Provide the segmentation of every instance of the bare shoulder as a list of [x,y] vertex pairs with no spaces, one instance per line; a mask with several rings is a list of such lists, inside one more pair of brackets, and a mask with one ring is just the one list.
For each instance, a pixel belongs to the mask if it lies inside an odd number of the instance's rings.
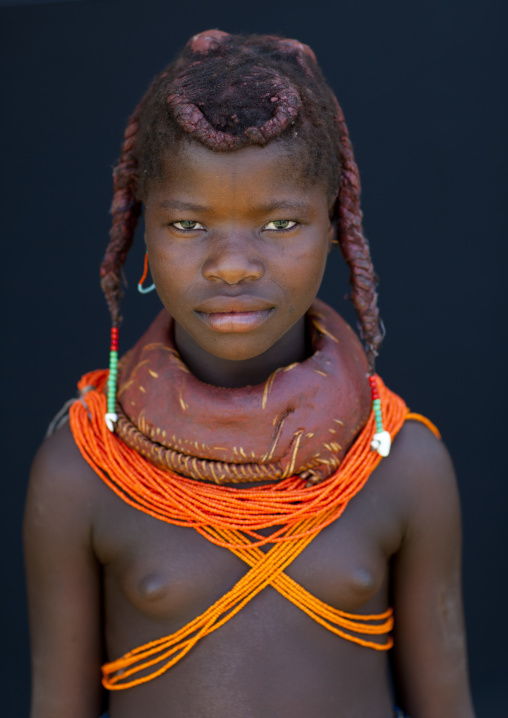
[[391,454],[384,468],[389,473],[398,497],[406,525],[406,530],[414,534],[447,525],[449,531],[460,532],[460,505],[456,477],[451,457],[443,441],[437,437],[422,423],[410,420],[406,422],[394,440]]
[[390,463],[397,473],[402,472],[407,483],[419,485],[423,488],[433,486],[437,487],[455,483],[455,475],[450,455],[443,441],[437,437],[424,424],[417,421],[409,420],[403,426],[394,440],[390,457]]
[[63,481],[67,483],[78,484],[83,483],[88,487],[90,475],[95,475],[95,473],[84,459],[76,444],[68,423],[66,423],[51,436],[43,441],[35,455],[32,466],[31,477],[34,481],[55,482]]
[[100,491],[100,479],[86,462],[76,445],[68,423],[41,444],[33,460],[29,481],[25,519],[25,524],[35,523],[40,527],[47,521],[51,525],[64,523],[75,530],[89,526],[97,492]]

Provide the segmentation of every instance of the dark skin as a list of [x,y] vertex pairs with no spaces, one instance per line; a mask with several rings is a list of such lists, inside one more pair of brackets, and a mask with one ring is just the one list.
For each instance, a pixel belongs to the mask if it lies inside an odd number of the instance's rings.
[[[220,155],[195,144],[185,144],[167,166],[163,180],[150,186],[146,199],[146,239],[152,273],[161,300],[176,319],[176,343],[187,364],[201,380],[225,387],[263,382],[274,369],[307,357],[304,315],[318,290],[333,234],[326,187],[307,185],[297,163],[283,146],[275,144]],[[101,709],[100,664],[150,640],[176,631],[227,591],[247,570],[242,561],[193,531],[163,523],[127,505],[106,486],[82,458],[67,426],[43,444],[34,461],[26,510],[25,535],[33,650],[34,685],[31,718],[98,718]],[[396,619],[393,658],[398,701],[413,718],[474,718],[468,687],[460,587],[460,511],[453,469],[444,445],[419,423],[407,422],[395,439],[390,456],[381,463],[338,521],[325,528],[286,571],[321,600],[353,613],[380,613],[393,604]],[[343,641],[317,624],[269,587],[219,630],[202,640],[180,663],[152,682],[110,695],[110,718],[168,717],[219,718],[390,718],[392,713],[387,654]],[[103,622],[106,652],[103,656]]]

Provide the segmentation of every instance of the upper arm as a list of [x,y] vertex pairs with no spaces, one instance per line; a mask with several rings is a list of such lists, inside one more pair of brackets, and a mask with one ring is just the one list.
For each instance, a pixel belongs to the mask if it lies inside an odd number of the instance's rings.
[[25,510],[24,535],[32,656],[32,718],[97,718],[101,705],[100,665],[102,656],[100,624],[100,570],[93,553],[91,516],[93,503],[91,472],[76,448],[68,427],[64,427],[41,446],[33,462]]
[[396,685],[404,707],[413,718],[470,718],[474,716],[469,690],[461,589],[461,534],[460,505],[453,467],[445,446],[424,427],[411,422],[404,429],[397,449],[403,468],[402,476],[405,511],[405,530],[400,548],[393,560],[393,602],[395,615],[394,656]]

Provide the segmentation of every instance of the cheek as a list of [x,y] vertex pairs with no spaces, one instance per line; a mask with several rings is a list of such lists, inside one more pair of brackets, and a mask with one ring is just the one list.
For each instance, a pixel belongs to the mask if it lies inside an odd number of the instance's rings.
[[156,286],[157,293],[168,311],[173,314],[184,300],[187,292],[196,281],[196,265],[191,252],[181,245],[172,245],[168,242],[155,241],[153,237],[147,240],[147,246],[151,273]]
[[288,253],[288,258],[284,266],[284,274],[287,279],[287,284],[292,290],[292,294],[304,303],[314,299],[320,287],[326,264],[328,253],[327,247],[320,243],[304,250],[291,252]]

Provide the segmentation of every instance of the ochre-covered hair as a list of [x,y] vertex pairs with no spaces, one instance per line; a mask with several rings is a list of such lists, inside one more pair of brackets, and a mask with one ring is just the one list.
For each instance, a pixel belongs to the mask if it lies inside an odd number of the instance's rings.
[[294,155],[307,179],[325,184],[337,221],[338,241],[350,270],[353,302],[359,318],[360,331],[372,370],[382,336],[377,305],[376,283],[368,245],[363,233],[360,203],[360,179],[343,113],[333,93],[325,81],[312,50],[298,41],[265,35],[232,35],[216,30],[210,30],[192,37],[178,58],[156,77],[128,122],[119,160],[114,172],[113,222],[109,244],[101,266],[101,284],[108,303],[114,327],[120,323],[121,270],[132,241],[149,183],[162,175],[164,155],[170,156],[182,139],[193,139],[216,152],[234,151],[250,145],[263,146],[274,140],[295,144]]

